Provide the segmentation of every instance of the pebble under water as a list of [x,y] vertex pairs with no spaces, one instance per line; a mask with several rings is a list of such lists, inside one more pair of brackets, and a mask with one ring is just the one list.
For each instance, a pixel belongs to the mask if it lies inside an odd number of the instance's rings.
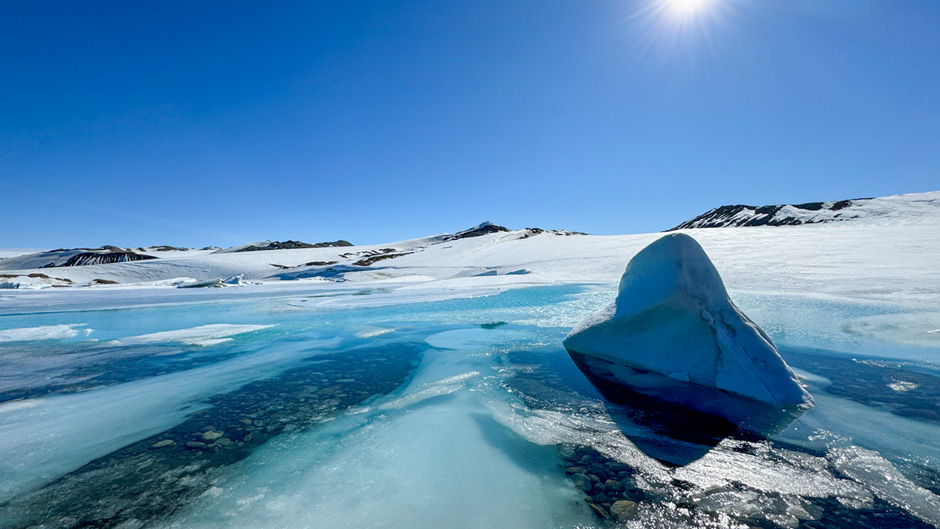
[[[32,339],[0,343],[0,528],[421,527],[605,527],[920,528],[940,525],[940,371],[921,347],[904,360],[904,347],[872,341],[866,351],[891,346],[890,354],[859,357],[833,347],[839,336],[821,336],[819,349],[785,341],[794,332],[794,317],[774,335],[786,360],[803,375],[819,406],[780,431],[764,436],[637,394],[598,387],[577,368],[560,343],[569,328],[589,311],[604,304],[605,295],[581,286],[519,289],[492,296],[391,306],[325,309],[303,298],[78,312],[0,316],[0,329],[23,330]],[[192,342],[202,325],[230,324],[226,334]],[[773,296],[763,296],[759,316],[773,318]],[[835,330],[855,314],[830,311]],[[39,328],[56,330],[53,338],[35,339]]]

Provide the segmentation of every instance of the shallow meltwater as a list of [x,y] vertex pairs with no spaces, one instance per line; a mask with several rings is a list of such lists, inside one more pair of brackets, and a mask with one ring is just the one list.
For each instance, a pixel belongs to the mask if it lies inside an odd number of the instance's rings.
[[805,322],[793,297],[742,294],[739,302],[770,332],[817,402],[816,408],[763,435],[741,430],[710,416],[625,391],[596,386],[584,376],[560,344],[572,324],[610,299],[608,294],[585,287],[567,286],[512,290],[493,296],[395,305],[317,303],[309,297],[0,316],[0,528],[120,527],[124,528],[543,527],[932,527],[940,524],[940,384],[939,351],[922,335],[936,312],[817,300],[807,303]]

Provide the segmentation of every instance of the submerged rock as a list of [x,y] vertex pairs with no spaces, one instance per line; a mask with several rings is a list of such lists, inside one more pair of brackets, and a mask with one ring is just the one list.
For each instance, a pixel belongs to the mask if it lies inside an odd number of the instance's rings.
[[[646,247],[629,262],[620,282],[617,299],[607,307],[591,315],[575,327],[564,341],[564,346],[580,365],[605,363],[606,375],[622,378],[632,386],[637,379],[641,384],[678,383],[685,386],[711,388],[779,408],[809,407],[814,402],[778,353],[770,337],[738,309],[730,299],[717,271],[699,244],[687,235],[679,233],[665,236]],[[702,398],[706,411],[719,412],[711,396]],[[696,397],[682,403],[697,406]],[[650,372],[663,377],[644,376]]]
[[627,500],[620,500],[613,503],[610,508],[610,513],[614,519],[623,521],[633,519],[636,515],[638,510],[638,506],[635,502]]

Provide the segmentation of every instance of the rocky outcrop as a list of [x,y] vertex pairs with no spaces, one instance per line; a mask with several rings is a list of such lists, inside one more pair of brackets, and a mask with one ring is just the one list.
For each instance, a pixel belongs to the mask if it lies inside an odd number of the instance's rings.
[[327,248],[328,247],[348,247],[354,245],[347,240],[340,240],[329,242],[321,242],[311,244],[293,240],[285,241],[265,241],[261,243],[255,243],[236,248],[231,250],[233,252],[244,252],[291,249]]
[[871,199],[856,199],[833,202],[816,202],[788,205],[771,205],[758,207],[746,205],[725,205],[711,210],[688,221],[682,223],[668,231],[696,228],[771,226],[780,226],[810,224],[845,220],[856,218],[855,214],[837,213],[850,207],[855,203],[863,202]]
[[64,267],[94,265],[136,261],[156,259],[156,257],[144,254],[140,254],[130,251],[110,251],[106,252],[81,252],[71,256],[62,264],[51,264],[44,267]]
[[448,236],[444,238],[444,241],[450,241],[482,236],[493,233],[505,232],[509,232],[509,229],[486,221],[481,224]]

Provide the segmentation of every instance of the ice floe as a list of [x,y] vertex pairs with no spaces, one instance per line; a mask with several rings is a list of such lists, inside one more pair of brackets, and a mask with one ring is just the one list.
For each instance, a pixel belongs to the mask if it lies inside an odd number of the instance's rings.
[[[645,372],[654,372],[678,381],[721,390],[778,407],[810,406],[812,399],[780,356],[769,336],[738,309],[730,299],[717,271],[699,244],[686,234],[672,234],[659,239],[640,252],[629,262],[621,280],[616,300],[607,307],[591,315],[573,329],[563,343],[575,357],[582,356]],[[619,371],[612,369],[610,373],[617,375]]]
[[112,344],[121,346],[161,343],[176,342],[186,345],[207,346],[215,345],[232,340],[232,336],[253,332],[272,327],[274,325],[248,325],[226,324],[210,324],[187,329],[172,330],[122,338],[111,342]]
[[72,338],[81,335],[89,335],[93,330],[78,324],[59,324],[54,325],[8,329],[0,330],[0,343],[6,342],[34,341],[39,340],[58,340]]

